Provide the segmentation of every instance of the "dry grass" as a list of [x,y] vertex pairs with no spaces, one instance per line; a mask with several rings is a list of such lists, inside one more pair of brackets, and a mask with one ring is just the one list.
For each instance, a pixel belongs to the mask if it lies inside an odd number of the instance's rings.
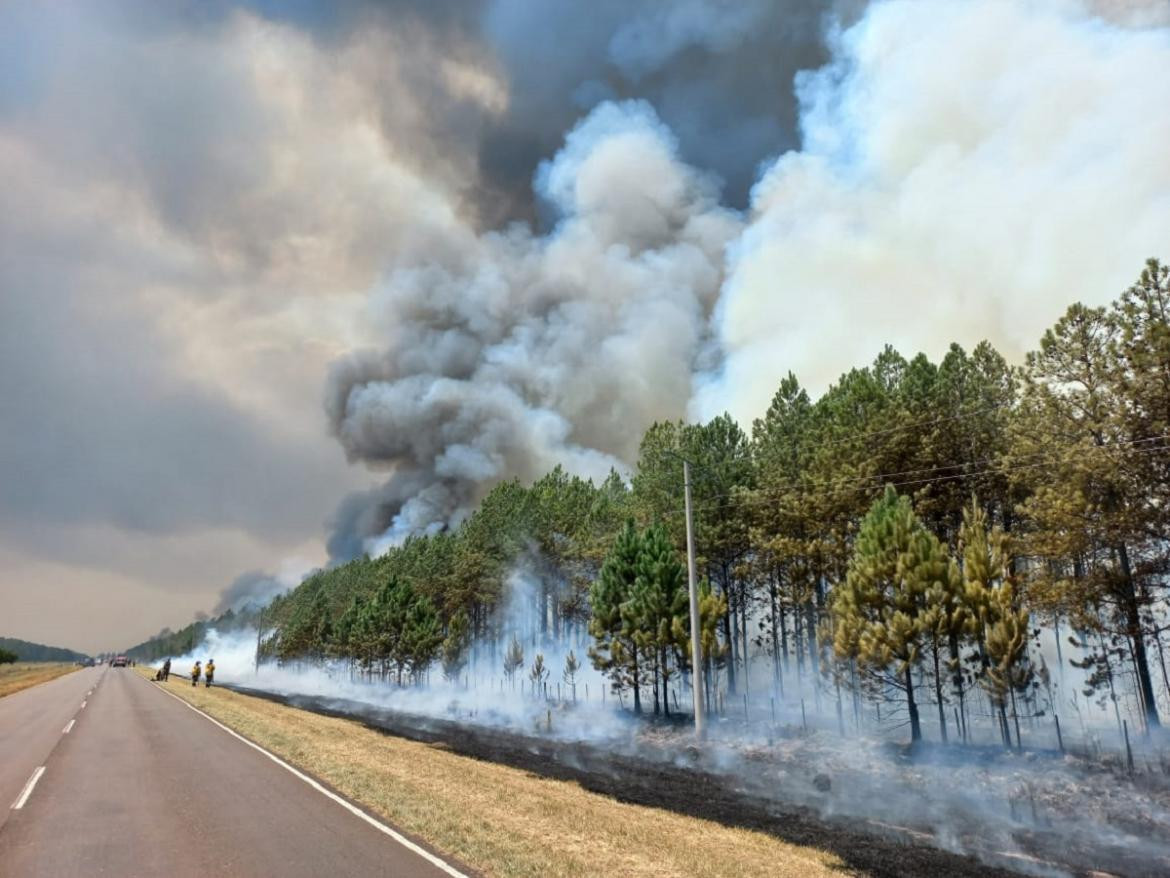
[[0,665],[0,697],[46,682],[78,669],[76,665],[62,663],[17,662],[16,663]]
[[829,876],[852,871],[834,856],[818,849],[788,844],[770,836],[647,807],[627,804],[584,790],[575,783],[538,777],[520,770],[456,755],[438,747],[381,734],[354,721],[326,717],[218,688],[193,688],[176,677],[167,688],[252,740],[325,781],[361,805],[475,869],[496,876],[758,876]]

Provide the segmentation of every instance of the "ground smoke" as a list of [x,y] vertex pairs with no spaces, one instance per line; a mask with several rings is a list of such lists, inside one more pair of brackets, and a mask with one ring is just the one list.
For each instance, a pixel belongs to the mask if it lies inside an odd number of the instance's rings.
[[[1070,728],[1061,754],[1044,721],[1024,725],[1024,751],[1006,752],[992,744],[957,747],[928,746],[912,754],[899,742],[905,734],[895,712],[880,725],[863,716],[859,733],[846,703],[839,718],[830,689],[787,684],[785,698],[772,694],[756,667],[754,696],[722,700],[707,746],[697,748],[689,725],[689,691],[677,692],[685,713],[671,722],[635,721],[627,698],[619,702],[584,658],[584,649],[571,645],[585,666],[577,676],[577,699],[560,677],[569,644],[540,650],[551,673],[546,687],[535,688],[528,674],[535,651],[528,641],[524,667],[508,682],[500,668],[504,644],[475,644],[472,663],[458,681],[445,681],[436,667],[422,685],[404,688],[363,680],[340,663],[255,665],[256,631],[221,633],[213,630],[193,653],[173,660],[173,673],[185,674],[195,659],[215,658],[218,682],[269,695],[308,709],[352,716],[395,733],[470,748],[509,749],[590,776],[607,777],[616,792],[625,784],[654,784],[653,772],[695,774],[689,785],[737,803],[735,807],[782,815],[807,809],[841,831],[878,833],[978,857],[987,863],[1039,875],[1071,875],[1095,868],[1107,874],[1158,875],[1170,868],[1170,763],[1160,742],[1133,738],[1137,776],[1126,777],[1124,758],[1101,714]],[[994,736],[989,719],[977,734],[990,743]],[[528,639],[522,621],[513,633]]]

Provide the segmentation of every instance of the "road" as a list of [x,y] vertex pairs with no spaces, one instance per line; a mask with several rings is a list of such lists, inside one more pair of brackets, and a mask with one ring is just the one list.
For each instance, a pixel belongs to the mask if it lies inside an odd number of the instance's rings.
[[0,700],[0,871],[5,877],[77,875],[164,876],[376,876],[423,878],[459,874],[456,867],[430,861],[391,836],[393,829],[356,815],[353,804],[342,804],[129,669],[97,668],[80,671]]

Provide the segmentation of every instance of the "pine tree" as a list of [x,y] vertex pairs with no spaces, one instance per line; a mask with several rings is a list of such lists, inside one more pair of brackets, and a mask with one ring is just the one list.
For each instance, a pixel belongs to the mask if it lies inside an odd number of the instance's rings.
[[1001,735],[1006,747],[1012,745],[1005,707],[1013,693],[1026,690],[1035,673],[1027,655],[1030,620],[1027,610],[1018,605],[1013,579],[1011,553],[1007,535],[997,528],[988,532],[985,515],[974,500],[964,514],[961,536],[964,586],[963,599],[979,643],[981,660],[980,684],[988,693],[998,713]]
[[537,652],[529,672],[529,676],[533,686],[533,696],[540,697],[543,693],[544,684],[549,675],[549,671],[544,662],[543,654]]
[[913,589],[922,594],[924,605],[919,619],[925,643],[929,645],[941,739],[944,743],[948,740],[943,683],[947,661],[942,655],[963,633],[968,623],[968,612],[963,600],[962,578],[958,564],[950,557],[945,548],[936,536],[922,527],[912,542],[913,557],[906,574],[913,582]]
[[720,642],[718,631],[727,612],[726,598],[713,589],[709,581],[704,580],[698,584],[698,598],[700,622],[700,647],[703,665],[697,672],[691,667],[689,605],[687,614],[674,619],[674,638],[677,643],[685,644],[677,656],[678,666],[692,673],[692,686],[701,686],[709,709],[711,702],[711,671],[714,664],[725,655],[728,648],[726,644]]
[[468,646],[470,642],[470,621],[466,612],[461,609],[452,616],[448,623],[446,636],[443,641],[441,649],[441,655],[444,675],[448,681],[454,682],[458,680],[467,661],[466,656]]
[[517,638],[514,634],[505,653],[503,663],[504,674],[514,686],[515,673],[524,665],[524,649]]
[[419,594],[410,587],[409,592],[410,603],[401,640],[400,655],[396,660],[399,666],[404,668],[413,682],[417,684],[438,655],[443,641],[443,637],[439,617],[429,597]]
[[845,580],[835,592],[831,610],[835,624],[834,645],[838,657],[855,659],[859,668],[879,676],[904,692],[910,721],[912,742],[920,741],[922,732],[911,671],[921,657],[925,631],[927,578],[922,577],[916,568],[933,559],[927,534],[912,511],[908,498],[898,496],[890,485],[861,523]]
[[1014,437],[1017,455],[1042,455],[1051,463],[1030,475],[1030,495],[1022,506],[1031,528],[1028,552],[1073,574],[1048,578],[1049,604],[1082,628],[1126,638],[1148,727],[1160,725],[1146,641],[1155,626],[1147,610],[1162,579],[1166,498],[1158,486],[1164,483],[1163,434],[1149,431],[1157,422],[1146,415],[1148,399],[1159,399],[1154,390],[1170,376],[1160,281],[1150,270],[1114,310],[1073,305],[1042,338],[1039,351],[1028,354],[1020,419]]
[[576,703],[576,676],[580,668],[580,664],[573,650],[570,650],[566,656],[564,668],[562,674],[562,679],[572,692],[572,699]]
[[633,688],[635,713],[641,713],[640,686],[642,682],[639,647],[634,635],[639,631],[631,608],[626,606],[635,585],[642,540],[630,518],[619,533],[597,579],[590,588],[590,606],[593,614],[588,629],[594,640],[588,652],[594,667],[610,678],[612,686],[618,691],[628,687]]
[[655,525],[643,533],[636,569],[635,583],[626,606],[635,632],[634,637],[643,654],[654,663],[655,688],[654,713],[659,713],[659,684],[661,688],[662,713],[669,715],[668,684],[672,672],[671,658],[686,647],[686,640],[679,640],[676,622],[689,614],[688,596],[684,582],[684,570],[674,547],[662,527]]

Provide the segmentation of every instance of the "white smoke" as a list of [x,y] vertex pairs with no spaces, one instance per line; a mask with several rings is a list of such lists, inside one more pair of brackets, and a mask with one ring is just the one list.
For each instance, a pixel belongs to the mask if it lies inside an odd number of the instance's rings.
[[[822,390],[844,370],[868,362],[884,344],[938,356],[952,340],[970,346],[986,337],[1016,360],[1073,300],[1103,304],[1125,289],[1148,256],[1163,255],[1170,237],[1170,116],[1155,109],[1170,105],[1170,31],[1165,26],[1165,4],[1101,4],[1099,9],[1065,1],[893,2],[874,3],[856,25],[835,36],[833,63],[797,78],[803,144],[774,162],[753,190],[750,224],[735,244],[715,323],[726,361],[702,383],[692,410],[704,418],[729,408],[739,418],[755,417],[765,409],[781,375],[791,368],[813,390]],[[1092,17],[1106,11],[1115,22]]]
[[[676,142],[647,103],[603,103],[568,134],[563,149],[537,171],[536,192],[556,218],[554,229],[544,237],[521,225],[482,235],[452,235],[415,262],[397,268],[373,297],[372,317],[386,339],[386,350],[354,355],[334,368],[326,401],[331,426],[351,459],[394,470],[393,478],[354,514],[339,515],[340,532],[360,521],[370,551],[432,526],[458,521],[492,484],[507,478],[535,479],[559,463],[575,474],[598,478],[632,460],[642,433],[653,421],[682,416],[723,274],[724,247],[741,229],[737,215],[718,205],[717,182],[678,161]],[[383,511],[370,516],[370,502]]]

